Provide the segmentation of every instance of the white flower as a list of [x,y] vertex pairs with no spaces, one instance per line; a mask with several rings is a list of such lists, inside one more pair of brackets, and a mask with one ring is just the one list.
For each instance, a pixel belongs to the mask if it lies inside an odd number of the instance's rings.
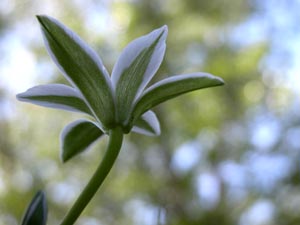
[[83,119],[75,121],[65,127],[61,135],[62,143],[62,159],[65,161],[87,148],[91,143],[110,130],[118,126],[122,128],[124,133],[132,131],[148,135],[160,135],[159,121],[151,108],[165,101],[184,93],[198,89],[221,85],[224,83],[222,79],[206,73],[196,73],[173,76],[156,83],[149,87],[146,87],[157,71],[164,57],[166,46],[165,42],[168,30],[166,25],[132,41],[123,51],[113,69],[111,77],[108,73],[99,56],[77,35],[58,21],[48,16],[36,16],[41,26],[48,52],[70,84],[71,86],[60,84],[52,84],[36,86],[23,93],[17,95],[18,100],[49,107],[86,113],[94,119]]

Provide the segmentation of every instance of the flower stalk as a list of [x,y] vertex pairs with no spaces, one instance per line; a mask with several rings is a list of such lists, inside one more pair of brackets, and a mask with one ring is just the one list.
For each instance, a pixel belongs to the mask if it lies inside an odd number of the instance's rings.
[[80,215],[84,209],[96,193],[111,169],[120,151],[122,145],[123,137],[123,133],[121,127],[117,127],[109,132],[109,142],[106,151],[105,155],[92,177],[74,204],[65,217],[61,223],[61,225],[69,225],[74,224],[77,219]]

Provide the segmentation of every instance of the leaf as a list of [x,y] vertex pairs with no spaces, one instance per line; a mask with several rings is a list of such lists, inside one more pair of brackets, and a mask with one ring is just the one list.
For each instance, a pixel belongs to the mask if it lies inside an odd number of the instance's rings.
[[154,112],[152,111],[147,111],[147,112],[143,114],[140,118],[136,120],[134,125],[132,129],[134,132],[150,136],[155,136],[160,135],[160,125],[158,120]]
[[115,121],[114,112],[115,111],[111,85],[109,75],[98,55],[75,33],[55,19],[47,16],[36,16],[41,26],[47,49],[52,58],[56,63],[70,83],[80,90],[80,91],[96,117],[101,121],[104,127],[112,127]]
[[47,219],[47,205],[45,197],[45,195],[42,191],[38,191],[32,200],[30,204],[27,208],[26,212],[22,220],[22,225],[46,225]]
[[25,92],[17,95],[17,99],[21,101],[27,102],[46,107],[55,108],[66,110],[81,112],[86,113],[92,116],[92,113],[84,101],[81,94],[77,90],[66,85],[60,84],[50,84],[46,85],[40,85],[29,89]]
[[131,111],[133,102],[146,86],[157,71],[162,61],[166,47],[165,40],[167,36],[167,25],[153,31],[152,32],[133,41],[124,49],[113,69],[112,74],[112,82],[116,95],[118,122],[126,124],[126,120]]
[[61,158],[64,163],[76,155],[82,152],[86,149],[95,141],[104,134],[97,125],[96,125],[92,122],[88,120],[83,119],[79,119],[67,125],[63,130],[61,134],[60,141],[61,139]]
[[223,80],[220,78],[207,73],[195,73],[191,74],[179,75],[170,77],[158,82],[146,89],[140,99],[138,99],[136,104],[134,108],[133,118],[137,118],[137,117],[153,107],[163,102],[178,96],[185,93],[199,89],[222,85],[224,84]]

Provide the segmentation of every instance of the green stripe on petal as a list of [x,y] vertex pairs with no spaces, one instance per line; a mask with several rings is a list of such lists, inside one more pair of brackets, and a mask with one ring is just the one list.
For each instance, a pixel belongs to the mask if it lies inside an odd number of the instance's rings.
[[63,130],[61,134],[60,140],[61,142],[61,158],[63,162],[67,161],[78,154],[82,152],[86,149],[94,142],[104,134],[97,125],[92,122],[88,120],[83,119],[79,119],[67,125]]
[[130,43],[123,51],[113,69],[112,76],[112,81],[116,94],[118,122],[126,126],[127,121],[132,109],[133,102],[142,92],[145,87],[156,73],[162,61],[165,51],[166,46],[165,41],[167,34],[167,25],[162,27],[149,33],[149,34],[139,38]]
[[155,113],[151,111],[147,111],[147,112],[143,114],[140,118],[136,120],[134,125],[132,129],[132,131],[138,133],[150,136],[155,136],[160,135],[160,124]]
[[111,85],[109,75],[102,63],[101,59],[99,57],[80,37],[58,21],[50,17],[44,16],[37,16],[38,20],[40,23],[48,52],[71,84],[78,88],[89,105],[95,116],[102,123],[105,128],[114,126],[115,118],[115,111]]
[[21,93],[17,95],[17,99],[21,101],[27,102],[46,107],[54,108],[72,111],[81,112],[92,115],[91,111],[87,105],[84,101],[81,94],[75,89],[66,85],[60,84],[49,84],[47,85],[40,85],[29,89],[25,92]]
[[153,107],[163,102],[185,93],[199,89],[222,85],[224,84],[223,80],[220,78],[207,73],[192,73],[194,74],[189,74],[173,76],[165,79],[156,83],[145,90],[145,91],[141,97],[137,102],[134,108],[133,114],[133,118],[137,118],[137,117]]

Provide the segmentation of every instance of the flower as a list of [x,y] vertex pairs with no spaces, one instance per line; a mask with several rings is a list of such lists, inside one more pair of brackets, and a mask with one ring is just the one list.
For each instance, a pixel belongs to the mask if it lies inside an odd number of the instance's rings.
[[110,76],[98,55],[76,34],[57,20],[48,16],[41,15],[37,17],[41,27],[46,46],[48,52],[71,86],[60,84],[39,85],[29,89],[25,92],[17,95],[18,100],[43,106],[80,112],[89,115],[91,119],[82,119],[74,121],[64,128],[61,135],[62,151],[62,160],[66,161],[86,148],[97,139],[115,127],[121,127],[124,133],[132,131],[148,135],[160,135],[159,121],[151,108],[163,102],[182,94],[198,89],[221,85],[224,83],[222,79],[207,73],[197,73],[178,75],[169,77],[150,86],[147,86],[157,71],[163,59],[166,47],[165,43],[168,31],[167,25],[165,25],[133,41],[125,48],[114,66]]

